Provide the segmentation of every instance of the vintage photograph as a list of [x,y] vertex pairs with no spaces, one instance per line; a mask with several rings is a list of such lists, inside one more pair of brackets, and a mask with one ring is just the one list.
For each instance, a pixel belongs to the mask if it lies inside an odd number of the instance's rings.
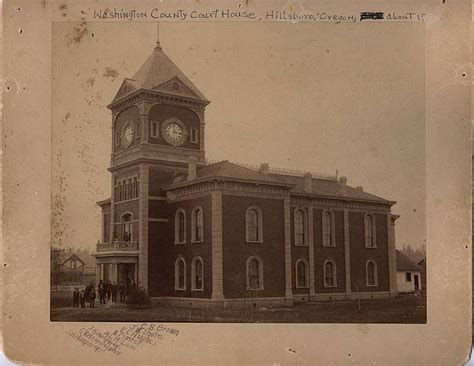
[[426,175],[425,95],[425,29],[422,23],[384,23],[172,22],[56,22],[52,24],[52,128],[50,321],[90,322],[321,323],[426,323],[427,302]]

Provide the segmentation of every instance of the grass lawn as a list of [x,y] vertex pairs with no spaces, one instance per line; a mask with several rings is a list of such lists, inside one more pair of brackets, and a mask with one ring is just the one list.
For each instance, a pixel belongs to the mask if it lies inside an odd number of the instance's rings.
[[183,308],[161,305],[140,309],[129,307],[122,303],[101,305],[96,303],[96,308],[75,309],[70,306],[60,307],[64,303],[52,301],[51,321],[109,321],[118,322],[122,321],[145,322],[249,322],[272,323],[408,323],[426,323],[426,298],[419,296],[401,296],[395,299],[371,300],[360,300],[361,308],[359,312],[357,301],[342,301],[316,302],[296,304],[292,307],[244,309],[215,309]]

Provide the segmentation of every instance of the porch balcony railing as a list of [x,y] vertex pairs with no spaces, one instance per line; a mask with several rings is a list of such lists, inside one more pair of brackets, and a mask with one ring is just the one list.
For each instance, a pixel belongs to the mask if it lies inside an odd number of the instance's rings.
[[99,252],[120,251],[138,251],[138,242],[136,241],[129,242],[121,241],[112,241],[114,242],[106,243],[97,243],[96,247],[96,251]]

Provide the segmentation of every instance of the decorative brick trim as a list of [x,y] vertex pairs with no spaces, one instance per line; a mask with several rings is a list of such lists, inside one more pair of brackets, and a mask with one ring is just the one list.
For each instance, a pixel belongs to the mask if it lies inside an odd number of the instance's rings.
[[346,208],[344,211],[344,248],[345,270],[345,281],[346,293],[351,293],[351,277],[350,256],[350,242],[349,235],[350,231],[349,222],[349,212]]
[[212,299],[219,300],[224,298],[223,291],[223,249],[222,226],[222,191],[212,191],[211,204],[212,209],[211,218],[212,244]]
[[315,294],[315,261],[314,252],[315,254],[314,247],[314,231],[313,212],[313,208],[308,206],[308,240],[309,262],[309,276],[310,294]]
[[395,220],[399,217],[390,213],[387,216],[387,222],[388,252],[388,256],[389,278],[389,290],[392,295],[395,295],[397,291],[396,274],[396,258],[395,235]]
[[292,278],[291,247],[291,222],[290,217],[291,213],[290,208],[290,198],[288,195],[284,200],[284,228],[285,262],[285,299],[289,301],[293,301],[292,284]]
[[349,208],[356,211],[358,210],[366,212],[369,210],[386,214],[390,209],[391,202],[389,203],[380,203],[364,201],[365,200],[358,201],[349,199],[334,197],[315,197],[291,194],[291,205],[311,205],[317,208],[324,209],[329,206],[335,208]]

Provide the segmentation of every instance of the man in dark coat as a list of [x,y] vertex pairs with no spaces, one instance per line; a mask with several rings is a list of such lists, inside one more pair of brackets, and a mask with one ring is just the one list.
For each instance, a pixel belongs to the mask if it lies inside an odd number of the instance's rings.
[[111,285],[112,302],[117,302],[117,297],[118,287],[116,283],[114,282],[115,283]]
[[112,284],[110,280],[109,279],[106,283],[105,288],[106,286],[106,292],[107,300],[110,300],[111,299],[112,291]]
[[90,290],[90,307],[93,308],[95,307],[95,301],[96,295],[95,288],[93,285]]
[[94,286],[94,284],[92,280],[89,285],[86,287],[85,292],[85,300],[88,304],[90,301],[90,294],[91,290]]
[[125,301],[126,290],[125,286],[122,281],[119,286],[119,292],[120,298],[120,302]]
[[78,308],[79,306],[79,292],[78,288],[75,288],[73,292],[73,306],[74,308]]
[[105,300],[106,293],[106,289],[105,285],[101,279],[98,286],[98,291],[100,304],[106,304],[106,298]]
[[81,308],[85,308],[86,299],[85,292],[84,290],[81,290],[79,294],[79,297]]

